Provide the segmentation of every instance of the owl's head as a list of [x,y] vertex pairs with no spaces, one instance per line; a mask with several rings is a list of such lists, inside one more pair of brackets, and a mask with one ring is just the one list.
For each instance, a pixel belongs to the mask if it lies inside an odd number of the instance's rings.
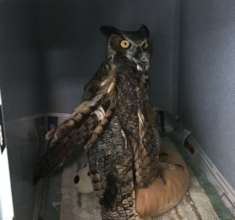
[[138,30],[134,31],[123,31],[111,26],[103,26],[100,28],[101,32],[107,36],[108,40],[107,50],[107,54],[108,58],[112,58],[117,57],[126,58],[130,61],[134,63],[136,66],[138,71],[146,71],[149,69],[150,61],[150,56],[151,52],[149,38],[149,32],[148,28],[144,25],[142,25]]

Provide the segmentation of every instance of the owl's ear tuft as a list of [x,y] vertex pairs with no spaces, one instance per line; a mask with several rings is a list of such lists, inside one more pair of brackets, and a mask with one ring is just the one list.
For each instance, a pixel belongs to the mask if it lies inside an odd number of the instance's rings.
[[100,29],[101,33],[102,33],[106,36],[110,36],[112,34],[117,34],[121,32],[116,28],[112,26],[101,26]]
[[138,31],[143,33],[146,37],[149,37],[150,33],[150,32],[147,26],[143,25],[142,24]]

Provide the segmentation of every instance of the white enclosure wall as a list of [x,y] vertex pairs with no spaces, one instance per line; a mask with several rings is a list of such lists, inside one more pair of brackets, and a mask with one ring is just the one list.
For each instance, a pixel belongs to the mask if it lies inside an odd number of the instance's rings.
[[65,112],[70,113],[79,102],[85,82],[91,78],[104,58],[105,52],[105,39],[99,31],[99,27],[104,24],[115,25],[124,29],[137,29],[143,23],[149,26],[154,44],[154,53],[151,72],[153,101],[159,106],[172,112],[176,112],[177,106],[177,85],[176,81],[179,25],[179,5],[177,0],[165,0],[129,1],[82,1],[68,0],[64,1],[40,0],[36,1],[24,0],[6,0],[0,2],[0,81],[5,109],[8,144],[15,214],[17,220],[32,220],[33,211],[34,189],[32,182],[33,166],[38,153],[38,145],[34,144],[35,126],[35,117],[39,122],[38,113],[57,112]]
[[[12,187],[16,219],[23,220],[31,219],[33,206],[33,187],[31,182],[32,176],[32,166],[35,154],[35,147],[27,143],[26,139],[29,135],[28,131],[25,126],[20,120],[20,118],[42,112],[43,108],[40,101],[40,72],[41,68],[40,63],[40,55],[38,52],[38,48],[36,36],[36,27],[37,21],[35,15],[37,8],[28,1],[15,1],[6,0],[0,2],[0,87],[2,91],[4,111],[6,124],[6,131],[10,164]],[[23,139],[21,133],[24,133]],[[27,123],[32,123],[28,121]]]
[[152,99],[155,105],[175,114],[179,113],[187,128],[191,130],[208,155],[235,188],[234,138],[235,124],[233,119],[235,115],[234,96],[235,79],[234,75],[235,43],[235,4],[233,0],[224,1],[214,0],[138,0],[134,1],[128,0],[112,1],[104,0],[100,1],[88,0],[84,1],[78,0],[2,0],[0,4],[0,84],[3,95],[3,103],[5,107],[6,123],[15,212],[17,220],[32,220],[33,210],[34,188],[32,184],[33,166],[37,156],[39,146],[32,141],[32,137],[35,132],[35,117],[37,123],[41,123],[37,113],[70,113],[79,102],[81,97],[84,84],[91,78],[104,58],[105,50],[105,39],[99,31],[99,27],[104,24],[112,25],[125,29],[137,29],[141,24],[145,24],[149,27],[154,45],[154,49],[151,72],[151,91]]
[[107,0],[99,1],[95,1],[91,0],[83,1],[68,0],[64,1],[56,1],[40,0],[40,11],[39,15],[40,33],[40,41],[44,60],[43,67],[46,74],[46,82],[48,86],[48,92],[49,112],[70,112],[79,102],[84,84],[91,78],[101,63],[104,59],[106,42],[104,36],[100,33],[99,28],[102,25],[113,25],[123,29],[137,29],[141,24],[145,24],[149,27],[154,45],[154,53],[152,63],[151,77],[153,101],[157,105],[171,112],[176,113],[177,105],[177,78],[179,23],[179,0],[139,0],[133,1],[129,0],[111,1]]
[[181,12],[181,47],[179,85],[180,90],[179,95],[179,111],[185,123],[186,127],[192,130],[194,135],[207,154],[233,187],[235,187],[235,143],[235,89],[235,0],[222,1],[218,0],[183,0]]

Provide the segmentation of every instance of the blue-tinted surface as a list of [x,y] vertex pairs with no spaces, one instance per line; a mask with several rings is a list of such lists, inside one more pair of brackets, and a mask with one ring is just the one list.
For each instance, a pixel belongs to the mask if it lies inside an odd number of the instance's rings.
[[25,122],[19,121],[19,118],[42,112],[43,108],[42,102],[41,81],[41,65],[40,54],[38,48],[38,41],[36,37],[36,27],[37,21],[35,14],[37,8],[28,1],[4,0],[0,0],[0,86],[2,93],[4,110],[6,125],[6,132],[10,165],[15,214],[16,219],[23,220],[32,220],[33,202],[33,197],[34,189],[32,182],[33,165],[37,154],[37,147],[34,142],[30,142],[29,133],[32,129],[32,121],[29,120]]
[[41,96],[42,92],[40,88],[42,84],[40,83],[42,74],[41,69],[41,63],[40,54],[38,51],[37,27],[37,18],[35,14],[38,8],[26,1],[18,1],[1,0],[0,3],[0,87],[2,92],[5,110],[5,115],[7,120],[12,120],[21,117],[34,114],[42,111],[43,107],[40,100],[43,100]]
[[235,42],[235,0],[222,1],[218,0],[182,0],[181,35],[181,54],[180,58],[181,62],[180,69],[179,86],[180,90],[179,95],[180,103],[179,101],[180,112],[187,127],[192,130],[201,145],[217,167],[232,185],[235,187],[235,162],[234,158],[235,154],[235,120]]
[[145,24],[150,28],[153,41],[154,41],[154,51],[151,75],[153,101],[157,105],[175,113],[176,107],[177,91],[178,25],[178,0],[138,0],[133,2],[129,0],[113,1],[106,0],[102,1],[76,1],[72,0],[62,1],[51,1],[41,0],[39,13],[40,35],[40,42],[42,47],[43,63],[44,70],[46,74],[46,83],[48,87],[48,92],[47,96],[49,104],[49,112],[70,112],[78,103],[80,99],[83,86],[93,75],[104,58],[105,50],[105,39],[99,31],[99,27],[104,24],[115,25],[123,29],[137,29],[141,24]]
[[[176,111],[176,98],[177,84],[176,80],[178,29],[178,5],[177,0],[118,1],[79,1],[69,0],[63,1],[59,0],[55,1],[38,0],[34,1],[26,0],[0,0],[0,86],[2,91],[5,110],[7,134],[15,211],[17,220],[32,220],[34,189],[32,184],[33,166],[38,155],[38,145],[30,139],[35,127],[33,119],[20,120],[20,118],[46,112],[70,112],[79,103],[83,85],[94,74],[104,57],[105,40],[99,31],[100,25],[111,24],[126,29],[136,29],[143,23],[149,26],[151,31],[155,49],[151,75],[153,100],[159,106],[172,111]],[[48,219],[52,220],[54,214],[48,211]],[[47,204],[51,205],[51,201]]]

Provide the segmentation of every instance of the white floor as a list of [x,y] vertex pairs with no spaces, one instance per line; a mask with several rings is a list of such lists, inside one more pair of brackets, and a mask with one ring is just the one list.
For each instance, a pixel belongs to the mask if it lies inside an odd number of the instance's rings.
[[[42,220],[52,220],[52,215],[48,214],[48,210],[50,211],[54,209],[57,214],[61,220],[101,220],[100,213],[100,209],[98,201],[94,193],[81,194],[82,181],[80,185],[75,185],[73,181],[74,175],[77,169],[76,164],[63,171],[62,178],[61,187],[58,187],[58,176],[57,180],[49,181],[50,186],[44,183],[44,189],[42,188],[39,190],[41,191],[38,195],[42,196],[43,194],[41,190],[48,191],[48,189],[55,189],[56,188],[61,192],[55,192],[61,196],[61,201],[54,201],[50,199],[51,204],[43,205],[38,201],[39,208],[37,216],[39,212]],[[179,205],[164,215],[159,217],[148,218],[147,220],[215,220],[219,219],[207,195],[195,176],[192,175],[191,186],[188,192],[183,199]],[[83,180],[83,184],[87,186],[90,184],[88,180]],[[170,141],[167,143],[172,145],[174,144]],[[40,220],[36,217],[35,215],[35,220]],[[87,190],[89,193],[89,186]]]

